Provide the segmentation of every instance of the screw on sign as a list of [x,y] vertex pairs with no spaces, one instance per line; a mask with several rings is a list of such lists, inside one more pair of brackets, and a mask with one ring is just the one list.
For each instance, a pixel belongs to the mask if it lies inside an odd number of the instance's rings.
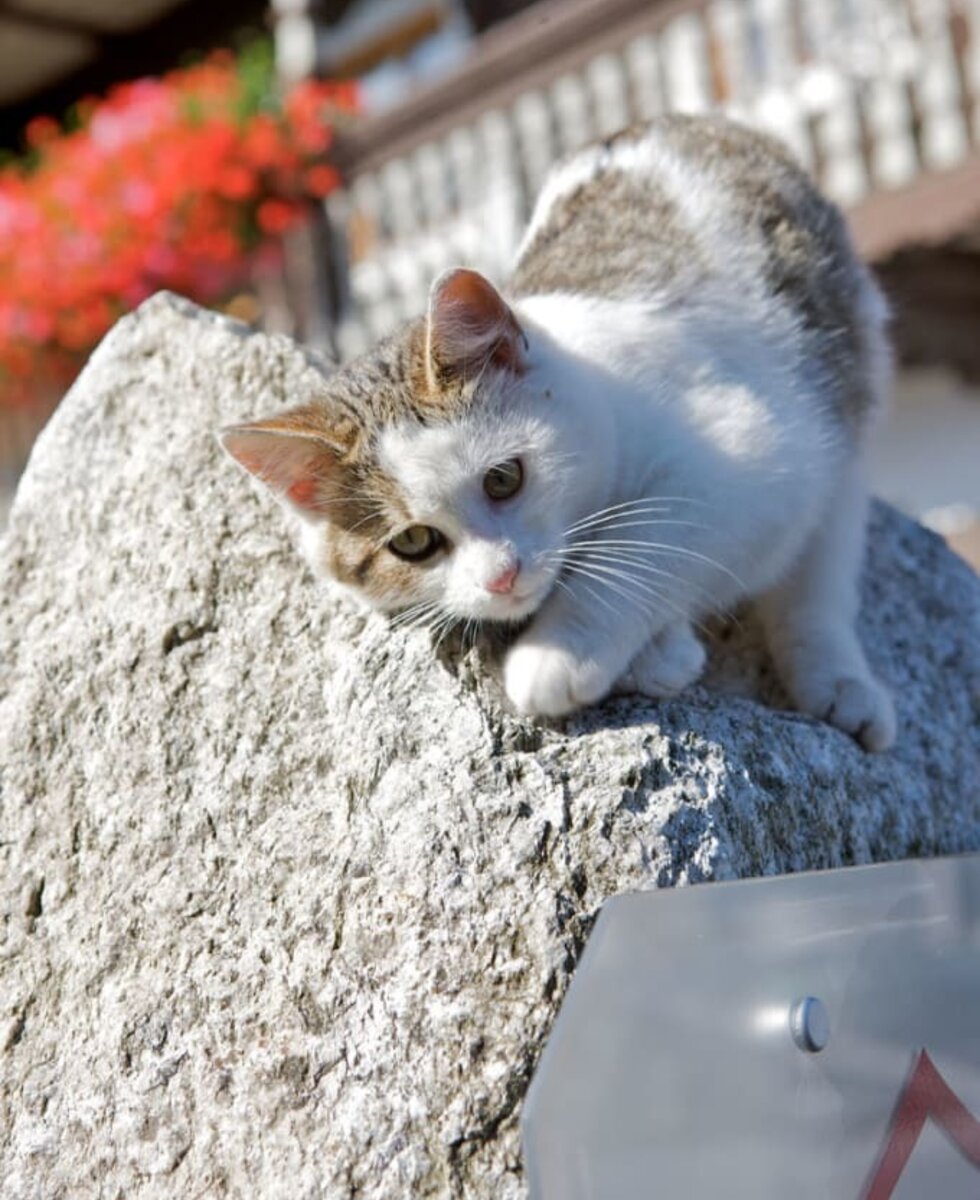
[[890,1200],[914,1148],[927,1119],[931,1117],[944,1131],[966,1159],[980,1170],[980,1122],[969,1111],[946,1082],[924,1049],[919,1054],[897,1104],[883,1149],[872,1176],[861,1195],[861,1200]]

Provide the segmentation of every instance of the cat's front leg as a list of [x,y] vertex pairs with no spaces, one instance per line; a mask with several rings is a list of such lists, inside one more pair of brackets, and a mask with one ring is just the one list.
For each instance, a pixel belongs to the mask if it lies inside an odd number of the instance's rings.
[[706,661],[706,650],[688,621],[674,621],[649,640],[634,658],[625,674],[616,682],[615,691],[622,694],[639,694],[656,698],[669,698],[675,696],[697,681],[703,672]]
[[858,584],[863,553],[866,497],[856,464],[846,474],[818,529],[811,536],[800,557],[784,580],[758,601],[772,655],[793,700],[800,709],[851,734],[869,751],[884,751],[895,738],[895,714],[890,694],[872,674],[854,628],[858,609]]
[[625,605],[613,594],[595,584],[588,593],[569,585],[553,593],[524,633],[509,650],[503,667],[506,694],[518,712],[528,715],[561,716],[606,697],[654,631],[656,617],[636,606]]

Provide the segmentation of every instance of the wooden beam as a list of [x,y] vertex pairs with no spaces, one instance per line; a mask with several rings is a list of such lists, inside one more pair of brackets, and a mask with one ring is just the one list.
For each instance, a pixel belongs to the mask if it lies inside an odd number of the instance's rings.
[[395,108],[363,120],[337,140],[336,151],[342,169],[352,178],[474,119],[489,110],[509,103],[525,92],[549,84],[565,72],[576,70],[602,52],[623,48],[634,36],[661,28],[673,18],[696,7],[691,0],[543,0],[481,35],[470,55],[451,77],[420,89]]
[[104,26],[74,16],[24,8],[14,0],[0,0],[0,16],[8,21],[45,32],[86,38],[91,41],[100,41],[105,37],[107,32]]
[[936,171],[926,170],[909,185],[900,189],[875,191],[847,214],[858,249],[866,259],[875,262],[884,260],[904,246],[914,245],[921,246],[938,245],[966,230],[980,218],[980,150],[974,150],[961,164],[948,170]]
[[32,117],[41,114],[60,116],[82,96],[102,93],[113,84],[145,75],[159,74],[178,65],[190,52],[203,51],[233,43],[234,33],[264,24],[268,8],[266,0],[182,0],[174,7],[143,26],[121,33],[100,33],[97,38],[97,58],[56,83],[0,110],[0,147],[18,151],[23,128]]
[[977,316],[980,312],[980,252],[969,247],[969,239],[959,238],[943,245],[914,247],[902,250],[876,265],[876,272],[892,309],[892,335],[901,360],[907,364],[944,365],[952,367],[971,380],[980,380],[980,341],[977,336]]

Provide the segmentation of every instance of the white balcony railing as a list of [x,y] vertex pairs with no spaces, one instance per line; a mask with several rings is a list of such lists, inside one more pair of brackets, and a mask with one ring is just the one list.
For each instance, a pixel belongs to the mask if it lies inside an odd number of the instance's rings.
[[542,80],[539,73],[525,88],[474,113],[472,95],[458,124],[443,113],[431,138],[424,131],[387,157],[374,153],[366,170],[354,160],[350,185],[328,200],[328,221],[335,232],[346,297],[336,339],[344,357],[356,352],[405,317],[421,311],[432,276],[453,263],[469,264],[503,279],[540,183],[553,160],[594,138],[666,111],[722,110],[783,137],[831,195],[847,208],[880,191],[901,188],[924,172],[944,170],[966,159],[980,142],[980,0],[714,0],[710,3],[617,5],[626,16],[622,39],[577,56],[576,65]]

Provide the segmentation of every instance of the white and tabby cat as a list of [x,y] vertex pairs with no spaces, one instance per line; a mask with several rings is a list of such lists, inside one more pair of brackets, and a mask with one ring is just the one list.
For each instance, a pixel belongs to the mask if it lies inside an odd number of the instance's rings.
[[503,675],[509,699],[522,713],[559,715],[604,698],[624,676],[652,694],[673,694],[698,678],[706,657],[693,629],[700,617],[752,596],[760,610],[774,659],[797,706],[855,735],[868,750],[883,750],[894,739],[893,705],[866,662],[854,628],[866,509],[862,446],[889,379],[884,303],[850,244],[842,218],[776,142],[722,119],[675,116],[618,135],[560,164],[546,183],[503,294],[473,270],[451,270],[434,282],[427,313],[333,376],[315,403],[223,432],[225,449],[303,517],[309,561],[376,607],[427,620],[528,622],[507,653]]

